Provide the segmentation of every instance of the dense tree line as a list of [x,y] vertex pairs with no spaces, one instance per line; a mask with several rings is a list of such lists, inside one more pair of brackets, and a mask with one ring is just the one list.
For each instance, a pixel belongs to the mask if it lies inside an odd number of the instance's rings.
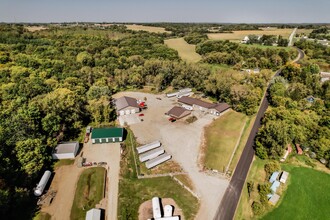
[[330,28],[326,27],[321,27],[316,29],[315,29],[310,33],[308,37],[313,39],[317,39],[321,40],[326,39],[330,41]]
[[265,69],[276,69],[285,64],[296,57],[296,51],[292,50],[288,50],[276,48],[262,48],[251,46],[241,45],[237,43],[226,41],[207,41],[196,46],[196,52],[203,56],[203,61],[208,63],[215,64],[224,64],[236,66],[237,69],[244,68],[255,68],[257,67]]
[[208,38],[207,34],[203,33],[191,33],[187,35],[184,38],[185,41],[190,44],[195,44],[195,45],[203,42],[207,40],[208,40]]
[[296,41],[295,46],[296,46],[304,51],[307,56],[313,59],[321,59],[325,61],[326,63],[330,64],[330,47],[329,47],[313,41],[303,40],[301,40],[297,42]]
[[[322,159],[330,160],[330,120],[329,116],[330,100],[330,85],[329,81],[322,84],[320,82],[319,69],[318,65],[306,62],[302,66],[293,64],[287,65],[282,71],[281,76],[275,78],[271,83],[269,91],[269,99],[271,106],[267,111],[262,122],[262,126],[256,139],[256,152],[259,157],[264,158],[272,158],[277,159],[281,157],[288,144],[300,144],[304,148],[316,153],[318,159]],[[310,96],[314,96],[311,101],[306,98]]]

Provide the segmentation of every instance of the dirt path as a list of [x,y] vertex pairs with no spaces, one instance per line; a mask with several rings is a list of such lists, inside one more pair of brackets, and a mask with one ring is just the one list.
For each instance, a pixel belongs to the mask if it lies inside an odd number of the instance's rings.
[[48,213],[52,216],[52,220],[61,220],[70,218],[71,209],[74,197],[77,182],[80,175],[83,170],[82,168],[79,168],[75,165],[69,165],[67,166],[63,166],[56,170],[54,178],[51,185],[51,189],[56,190],[57,193],[52,203],[49,207],[42,208],[42,212]]

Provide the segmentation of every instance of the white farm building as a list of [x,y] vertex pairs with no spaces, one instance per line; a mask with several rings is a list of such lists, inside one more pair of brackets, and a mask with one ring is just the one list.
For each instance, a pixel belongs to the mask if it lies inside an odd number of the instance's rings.
[[134,114],[140,112],[140,107],[138,103],[137,99],[129,97],[124,96],[115,100],[115,104],[117,113],[119,115],[125,115]]
[[92,209],[88,211],[87,211],[85,220],[100,220],[101,218],[101,211],[100,209],[96,209],[94,208]]
[[52,154],[52,158],[55,159],[74,159],[77,154],[77,153],[79,149],[79,142],[64,142],[62,143],[57,145]]

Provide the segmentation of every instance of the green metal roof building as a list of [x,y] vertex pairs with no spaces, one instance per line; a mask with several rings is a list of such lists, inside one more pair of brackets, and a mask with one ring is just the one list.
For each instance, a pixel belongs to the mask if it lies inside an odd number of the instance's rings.
[[93,144],[106,143],[122,142],[123,141],[124,129],[122,128],[116,127],[112,127],[110,128],[94,128],[92,131],[92,137],[91,135],[92,142]]

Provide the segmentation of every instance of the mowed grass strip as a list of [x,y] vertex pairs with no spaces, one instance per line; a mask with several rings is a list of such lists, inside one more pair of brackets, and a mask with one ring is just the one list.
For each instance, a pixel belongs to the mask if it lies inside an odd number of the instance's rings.
[[284,195],[281,199],[279,206],[262,218],[266,220],[279,219],[329,219],[330,215],[330,207],[329,209],[330,201],[330,175],[326,173],[314,170],[310,168],[286,166],[282,168],[290,173],[289,180],[289,185]]
[[195,51],[196,46],[194,45],[189,44],[183,39],[185,38],[176,38],[172,39],[169,39],[164,41],[165,44],[169,47],[178,51],[178,53],[182,60],[189,62],[197,62],[201,60],[201,56]]
[[241,130],[245,125],[246,120],[247,116],[241,113],[230,111],[225,114],[219,118],[215,120],[212,124],[205,129],[206,146],[205,159],[205,164],[206,168],[211,169],[215,169],[221,172],[224,172],[226,167],[228,164],[237,142],[240,137]]
[[96,203],[97,205],[103,197],[104,189],[104,182],[105,174],[106,170],[102,167],[93,167],[83,171],[78,181],[76,189],[75,196],[71,210],[70,220],[76,220],[85,219],[86,212],[91,209],[95,207]]
[[293,29],[281,29],[274,28],[267,30],[268,29],[260,30],[247,30],[237,31],[233,31],[233,33],[212,33],[208,34],[209,39],[214,40],[222,40],[239,41],[243,40],[244,37],[250,35],[280,35],[284,37],[285,38],[289,38],[290,34],[292,33]]
[[237,164],[243,151],[250,133],[255,121],[255,117],[257,116],[249,116],[247,120],[238,146],[234,154],[233,158],[229,167],[229,171],[232,171],[232,174]]

